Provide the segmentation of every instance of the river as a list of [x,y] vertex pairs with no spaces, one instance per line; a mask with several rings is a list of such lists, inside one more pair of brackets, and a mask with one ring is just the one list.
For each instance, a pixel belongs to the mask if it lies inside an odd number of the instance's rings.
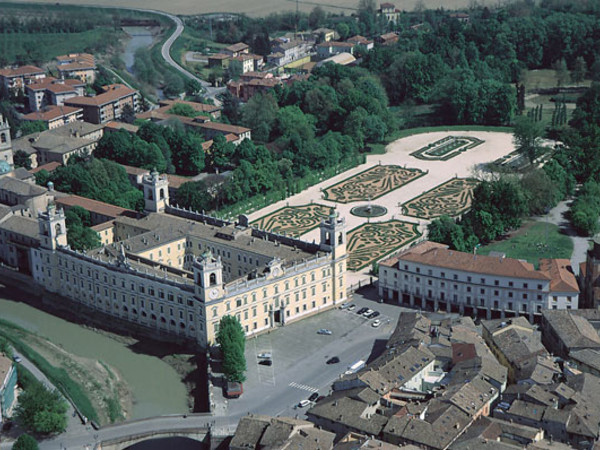
[[[135,75],[133,68],[135,60],[135,52],[141,48],[150,48],[156,39],[156,33],[152,29],[145,27],[123,27],[123,31],[131,37],[128,39],[123,53],[122,58],[125,63],[126,69],[130,74]],[[156,94],[159,99],[164,99],[164,95],[161,88],[156,88]]]
[[173,368],[158,358],[134,352],[126,345],[96,332],[44,312],[18,300],[27,295],[15,289],[0,287],[0,317],[46,338],[70,352],[83,357],[100,360],[117,369],[133,393],[134,403],[130,419],[136,419],[151,416],[178,413],[188,412],[186,388]]

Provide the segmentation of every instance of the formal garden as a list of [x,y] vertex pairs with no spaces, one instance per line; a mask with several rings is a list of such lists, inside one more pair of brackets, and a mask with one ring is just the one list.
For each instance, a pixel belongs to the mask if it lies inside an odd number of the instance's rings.
[[438,217],[445,215],[452,217],[458,216],[469,209],[473,199],[473,191],[479,182],[474,179],[469,179],[453,178],[414,198],[402,205],[403,213],[405,215],[429,220]]
[[483,143],[484,141],[474,137],[462,136],[447,136],[443,138],[417,150],[410,155],[423,160],[433,160],[446,161],[458,155]]
[[299,206],[286,206],[275,211],[252,222],[251,225],[264,230],[295,237],[298,237],[306,233],[319,226],[321,220],[328,217],[331,208],[320,204],[311,204]]
[[396,220],[374,223],[365,223],[355,228],[348,233],[347,246],[349,257],[347,266],[348,270],[357,271],[378,261],[387,255],[414,241],[422,236],[418,229],[418,225],[412,223]]
[[324,199],[341,203],[349,203],[359,201],[366,201],[375,199],[387,194],[426,174],[427,173],[419,169],[407,168],[391,165],[377,165],[329,187],[324,190]]

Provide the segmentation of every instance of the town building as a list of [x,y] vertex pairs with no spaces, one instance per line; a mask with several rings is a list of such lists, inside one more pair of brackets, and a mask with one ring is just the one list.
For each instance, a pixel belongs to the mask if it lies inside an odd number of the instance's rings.
[[86,122],[98,124],[121,119],[124,110],[127,106],[131,109],[133,113],[138,112],[139,108],[138,99],[139,95],[137,91],[129,88],[122,84],[115,84],[102,87],[104,92],[95,96],[80,96],[70,98],[64,101],[65,106],[77,107],[83,109],[83,117]]
[[65,106],[59,106],[51,105],[25,115],[21,120],[28,121],[40,121],[44,123],[49,130],[51,130],[83,119],[83,110],[80,108]]
[[393,32],[389,32],[391,33],[386,33],[379,36],[376,39],[379,44],[383,46],[387,46],[392,45],[398,42],[399,38],[398,34],[397,34]]
[[27,65],[14,68],[10,68],[0,69],[0,81],[5,88],[13,92],[23,91],[25,87],[29,84],[46,77],[46,74],[44,70],[35,66]]
[[316,428],[311,422],[285,417],[274,417],[251,414],[240,419],[236,431],[229,444],[229,450],[272,449],[284,449],[329,450],[333,448],[335,434]]
[[1,113],[0,116],[0,162],[3,166],[3,170],[4,172],[12,170],[13,166],[13,156],[12,143],[9,124],[7,120],[6,121]]
[[281,67],[302,59],[310,55],[314,42],[298,39],[277,38],[273,42],[271,52],[267,57],[267,63],[277,67]]
[[324,59],[329,57],[335,55],[343,53],[348,53],[352,55],[354,51],[355,44],[348,42],[342,42],[330,41],[321,43],[316,46],[317,52],[317,57],[320,59]]
[[358,46],[360,46],[364,47],[367,51],[373,49],[374,45],[374,41],[370,39],[368,39],[363,36],[359,35],[354,35],[356,36],[351,37],[346,40],[346,42],[354,44],[355,48]]
[[223,48],[223,53],[231,57],[236,57],[245,54],[249,54],[249,45],[246,44],[242,42],[237,43],[229,46],[224,49]]
[[52,77],[47,77],[29,84],[25,88],[25,92],[28,98],[28,102],[30,111],[38,111],[49,105],[64,105],[64,101],[70,98],[84,95],[85,89],[85,84],[79,80],[75,79],[60,80]]
[[57,162],[64,165],[73,155],[85,155],[92,154],[97,146],[103,134],[103,126],[85,122],[75,121],[68,124],[41,132],[37,132],[15,140],[12,146],[13,152],[22,151],[28,155],[31,162],[31,167],[34,168],[52,162]]
[[395,25],[398,23],[401,12],[400,10],[396,9],[395,5],[391,3],[381,3],[380,8],[378,12],[379,15],[384,17],[388,23],[390,22]]
[[594,327],[585,317],[570,311],[560,311],[544,311],[542,316],[541,327],[543,335],[543,341],[547,349],[555,354],[564,358],[568,358],[571,352],[586,349],[600,349],[600,337],[597,331]]
[[379,296],[395,302],[431,310],[439,309],[491,319],[523,315],[532,320],[540,320],[542,311],[561,308],[577,309],[579,292],[575,278],[565,260],[540,260],[540,270],[536,270],[532,264],[519,260],[496,256],[486,256],[450,250],[446,245],[426,241],[379,263]]
[[312,31],[312,33],[316,42],[316,43],[327,42],[334,40],[336,36],[336,34],[334,30],[327,28],[318,28]]
[[0,353],[0,424],[1,424],[11,417],[13,409],[16,404],[17,384],[17,370],[12,360],[7,356]]
[[96,65],[95,58],[92,54],[84,53],[70,53],[70,54],[58,56],[55,58],[57,62],[56,68],[59,75],[62,79],[72,78],[76,78],[87,84],[94,84],[96,77]]

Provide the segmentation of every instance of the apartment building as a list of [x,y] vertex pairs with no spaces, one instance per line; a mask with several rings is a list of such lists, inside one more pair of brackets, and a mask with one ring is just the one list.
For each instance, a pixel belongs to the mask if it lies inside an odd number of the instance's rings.
[[38,111],[49,105],[64,105],[64,100],[74,97],[84,95],[85,89],[85,84],[79,80],[75,79],[71,79],[63,80],[52,77],[47,77],[31,83],[25,87],[25,93],[28,98],[28,103],[30,111]]
[[126,105],[130,106],[134,112],[138,112],[138,92],[122,84],[107,85],[103,87],[104,93],[94,96],[81,96],[70,98],[63,103],[67,106],[82,108],[84,121],[95,124],[105,123],[114,120],[118,120],[122,117],[123,111]]
[[96,65],[95,58],[92,54],[84,53],[73,53],[65,55],[57,56],[56,58],[57,64],[56,69],[61,78],[76,78],[87,84],[93,84],[96,77]]
[[80,108],[65,106],[60,106],[50,105],[26,115],[21,118],[25,121],[39,121],[44,122],[49,130],[51,130],[83,119],[83,110]]
[[24,90],[25,86],[36,81],[46,77],[45,71],[39,67],[29,65],[13,68],[0,69],[0,81],[4,87],[14,92]]
[[424,242],[380,263],[379,274],[379,295],[395,302],[431,310],[439,309],[488,318],[501,318],[522,315],[532,320],[539,320],[544,309],[578,309],[579,288],[566,260],[541,260],[539,271],[530,263],[501,256],[485,256],[449,250],[448,246],[432,242]]

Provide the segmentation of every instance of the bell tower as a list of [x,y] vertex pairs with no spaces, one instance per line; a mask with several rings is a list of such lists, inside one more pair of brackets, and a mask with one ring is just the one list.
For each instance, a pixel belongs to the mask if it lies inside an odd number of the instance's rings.
[[161,176],[155,169],[150,174],[144,175],[142,181],[145,204],[144,212],[164,212],[166,207],[169,203],[168,179],[166,174]]
[[194,262],[193,269],[194,275],[196,296],[205,302],[218,299],[223,296],[223,280],[222,271],[223,267],[220,257],[215,258],[210,251],[204,254]]
[[337,213],[334,208],[331,208],[328,218],[321,221],[320,228],[320,246],[323,251],[327,251],[332,253],[332,259],[336,260],[346,255],[346,241],[345,218],[339,218]]
[[40,246],[46,249],[55,250],[59,247],[67,247],[67,233],[65,215],[62,209],[56,210],[55,204],[49,203],[45,212],[40,212],[38,218],[40,241]]
[[13,158],[12,146],[10,132],[10,127],[7,120],[6,121],[1,113],[0,116],[0,161],[4,161],[10,165],[11,169],[14,167]]

